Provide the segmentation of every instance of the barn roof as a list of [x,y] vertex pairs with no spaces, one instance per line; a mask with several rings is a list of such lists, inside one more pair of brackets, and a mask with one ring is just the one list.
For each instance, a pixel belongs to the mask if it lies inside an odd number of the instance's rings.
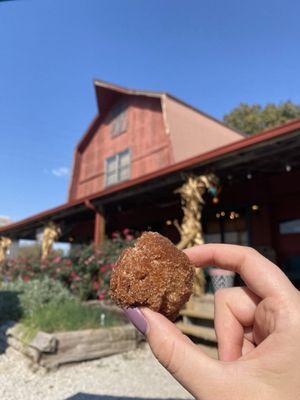
[[[101,103],[101,94],[105,91],[111,91],[125,94],[130,95],[143,96],[163,99],[164,97],[168,97],[183,105],[188,108],[193,110],[211,120],[227,128],[228,130],[228,126],[221,121],[206,113],[193,106],[179,98],[165,91],[155,91],[126,88],[122,86],[107,82],[107,81],[95,79],[94,82],[98,103],[98,107]],[[243,136],[245,136],[243,132],[230,128],[231,129],[236,132]]]
[[[220,121],[172,95],[166,92],[132,89],[124,87],[101,80],[94,80],[94,84],[98,109],[98,113],[93,120],[75,148],[73,158],[72,172],[68,191],[70,200],[74,199],[76,191],[78,173],[80,166],[80,156],[97,132],[107,114],[121,96],[139,96],[157,99],[160,103],[163,122],[165,132],[170,138],[172,145],[172,149],[175,163],[189,158],[193,155],[198,154],[198,150],[204,152],[225,144],[240,140],[245,135],[227,126]],[[183,134],[188,134],[190,139],[182,143]],[[198,145],[190,144],[195,142]]]
[[[94,84],[98,109],[98,115],[94,119],[89,127],[77,145],[78,150],[87,140],[94,133],[92,129],[98,118],[102,114],[106,113],[110,107],[113,100],[113,98],[116,93],[128,95],[138,96],[142,96],[160,99],[162,102],[163,113],[165,108],[164,101],[166,97],[171,99],[179,103],[188,109],[190,109],[211,120],[223,127],[227,130],[234,132],[242,137],[246,135],[243,133],[232,128],[230,128],[221,121],[206,113],[193,106],[171,94],[167,92],[161,91],[155,91],[134,89],[128,88],[102,80],[94,79]],[[169,118],[165,115],[166,120]]]

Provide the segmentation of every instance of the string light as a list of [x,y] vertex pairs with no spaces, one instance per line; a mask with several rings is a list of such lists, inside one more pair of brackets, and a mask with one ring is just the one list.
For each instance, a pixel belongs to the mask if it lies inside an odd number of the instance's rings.
[[286,172],[290,172],[292,168],[291,165],[287,164],[286,163],[285,170],[286,168]]
[[231,220],[235,219],[235,212],[233,211],[231,211],[229,215],[229,217]]
[[239,218],[239,213],[235,212],[236,211],[231,211],[229,215],[229,218],[232,220]]
[[[233,220],[239,218],[240,216],[240,214],[239,213],[234,211],[230,211],[228,215],[229,217],[229,219]],[[217,212],[215,215],[217,219],[222,218],[220,217],[224,217],[226,216],[226,212],[224,211],[220,211],[222,212]]]
[[246,177],[248,178],[246,179],[250,179],[248,180],[252,179],[252,173],[248,172],[250,173],[247,173]]
[[259,206],[257,204],[253,204],[251,207],[253,211],[258,211],[259,210]]
[[166,223],[166,225],[172,225],[172,221],[171,220],[167,220]]

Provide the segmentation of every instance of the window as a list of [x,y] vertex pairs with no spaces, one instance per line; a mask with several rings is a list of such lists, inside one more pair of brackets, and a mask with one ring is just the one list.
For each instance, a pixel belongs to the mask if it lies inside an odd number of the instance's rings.
[[118,182],[117,164],[118,162],[117,156],[115,156],[108,158],[106,161],[106,186],[114,184]]
[[106,159],[106,187],[129,179],[130,177],[130,173],[131,159],[130,150],[126,148],[126,150]]
[[290,220],[282,222],[279,224],[279,228],[280,234],[284,235],[285,234],[293,234],[300,233],[300,219],[293,219],[295,220]]
[[127,127],[127,106],[126,102],[122,101],[119,101],[113,108],[111,112],[111,127],[110,134],[112,138],[120,135],[121,134],[126,131]]

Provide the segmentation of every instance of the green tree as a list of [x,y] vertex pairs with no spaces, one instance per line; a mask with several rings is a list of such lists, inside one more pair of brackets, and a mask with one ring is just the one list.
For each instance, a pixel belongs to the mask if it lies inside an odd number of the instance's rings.
[[229,126],[249,135],[277,126],[281,125],[289,121],[300,117],[300,105],[295,104],[290,101],[286,101],[277,105],[273,103],[269,103],[264,107],[258,104],[249,105],[245,103],[240,103],[240,105],[224,116],[224,122]]

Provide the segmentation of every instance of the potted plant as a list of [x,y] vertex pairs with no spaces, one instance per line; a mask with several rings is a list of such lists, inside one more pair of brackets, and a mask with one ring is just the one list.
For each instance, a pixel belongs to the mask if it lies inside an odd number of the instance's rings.
[[235,272],[230,271],[222,269],[215,267],[211,267],[208,269],[208,273],[211,279],[213,290],[215,293],[218,289],[222,288],[226,288],[233,287],[234,284]]

